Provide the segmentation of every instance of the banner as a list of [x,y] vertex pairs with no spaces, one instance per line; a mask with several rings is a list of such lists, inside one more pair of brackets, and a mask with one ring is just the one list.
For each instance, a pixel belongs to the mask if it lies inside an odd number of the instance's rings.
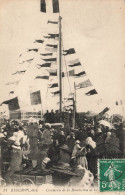
[[18,98],[16,97],[14,98],[3,102],[2,104],[8,104],[9,109],[10,111],[20,109],[19,103],[18,102]]

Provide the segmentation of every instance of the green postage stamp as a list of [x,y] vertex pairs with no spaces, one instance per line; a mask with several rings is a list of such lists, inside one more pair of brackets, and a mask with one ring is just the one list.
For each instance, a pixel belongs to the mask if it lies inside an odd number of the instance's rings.
[[99,159],[98,164],[98,173],[99,185],[99,189],[101,192],[106,191],[125,191],[125,159]]

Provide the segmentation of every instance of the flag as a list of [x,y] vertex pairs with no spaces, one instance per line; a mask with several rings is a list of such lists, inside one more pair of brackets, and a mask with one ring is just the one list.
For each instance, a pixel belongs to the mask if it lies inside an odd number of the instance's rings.
[[81,72],[73,75],[77,77],[81,76],[86,75],[86,72],[84,71]]
[[45,13],[46,11],[46,4],[45,0],[41,0],[40,5],[40,11]]
[[48,20],[48,23],[54,24],[58,24],[58,21],[52,21]]
[[40,67],[50,67],[51,65],[51,63],[46,63],[42,64],[36,64]]
[[57,0],[52,0],[53,6],[53,13],[59,13],[59,1]]
[[20,109],[19,103],[18,102],[18,98],[16,97],[14,98],[3,102],[2,104],[8,104],[9,109],[10,111]]
[[33,51],[38,52],[38,49],[28,49],[28,52]]
[[14,91],[10,91],[9,94],[14,94]]
[[96,90],[94,89],[92,90],[88,91],[90,92],[84,93],[88,96],[93,95],[95,94],[98,94]]
[[82,64],[79,62],[77,63],[75,63],[71,65],[67,65],[71,67],[80,66]]
[[45,54],[41,54],[39,55],[46,56],[52,56],[53,53],[43,53]]
[[63,50],[65,53],[62,55],[66,55],[64,56],[76,53],[74,48],[71,48],[67,50]]
[[26,62],[30,62],[35,58],[31,58],[33,59],[30,59],[23,61],[20,63],[18,64],[22,64]]
[[57,48],[58,45],[56,44],[46,44],[47,47]]
[[69,76],[74,76],[74,70],[70,70],[69,72]]
[[118,101],[116,101],[116,105],[118,105]]
[[56,62],[57,58],[50,58],[46,59],[41,59],[47,62],[48,61]]
[[47,34],[51,37],[48,37],[54,39],[59,38],[59,34],[49,34],[51,33]]
[[58,87],[58,83],[55,83],[51,84],[49,88],[51,88]]
[[47,51],[52,52],[57,52],[57,48],[48,47],[44,49]]
[[9,82],[4,85],[17,84],[18,84],[20,80],[17,81]]
[[34,44],[35,43],[37,42],[38,43],[43,43],[45,41],[43,40],[35,40]]
[[44,79],[48,80],[49,78],[49,76],[38,76],[34,78],[37,79]]
[[34,105],[41,104],[41,98],[40,91],[35,91],[37,92],[30,93],[31,105]]
[[57,76],[57,69],[53,70],[50,71],[50,76]]
[[24,71],[18,71],[12,74],[13,75],[18,74],[22,74],[26,72],[26,70],[22,70]]
[[109,109],[107,106],[106,108],[93,118],[95,118],[95,120],[101,120],[103,116]]
[[76,88],[80,89],[81,88],[85,88],[91,86],[92,86],[92,84],[89,79],[88,80],[81,82],[75,86]]
[[57,95],[60,94],[60,91],[58,90],[59,91],[51,92],[53,95]]
[[79,59],[77,57],[76,59],[69,61],[69,64],[79,63]]

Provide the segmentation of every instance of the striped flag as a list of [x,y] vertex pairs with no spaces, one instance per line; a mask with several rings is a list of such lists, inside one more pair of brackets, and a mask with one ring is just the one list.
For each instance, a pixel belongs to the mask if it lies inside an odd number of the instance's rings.
[[94,89],[92,90],[88,91],[90,92],[84,93],[88,96],[98,94],[96,90]]
[[40,67],[50,67],[51,65],[51,63],[46,63],[42,64],[36,64]]
[[48,23],[54,24],[58,24],[58,21],[54,21],[48,20]]
[[83,71],[81,72],[73,75],[76,77],[79,77],[87,74],[85,73],[87,72]]

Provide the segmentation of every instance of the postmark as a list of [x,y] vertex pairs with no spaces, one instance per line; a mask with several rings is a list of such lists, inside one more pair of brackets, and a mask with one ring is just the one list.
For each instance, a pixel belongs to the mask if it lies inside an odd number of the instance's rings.
[[99,190],[102,191],[125,191],[125,159],[99,159],[98,162],[98,174]]

